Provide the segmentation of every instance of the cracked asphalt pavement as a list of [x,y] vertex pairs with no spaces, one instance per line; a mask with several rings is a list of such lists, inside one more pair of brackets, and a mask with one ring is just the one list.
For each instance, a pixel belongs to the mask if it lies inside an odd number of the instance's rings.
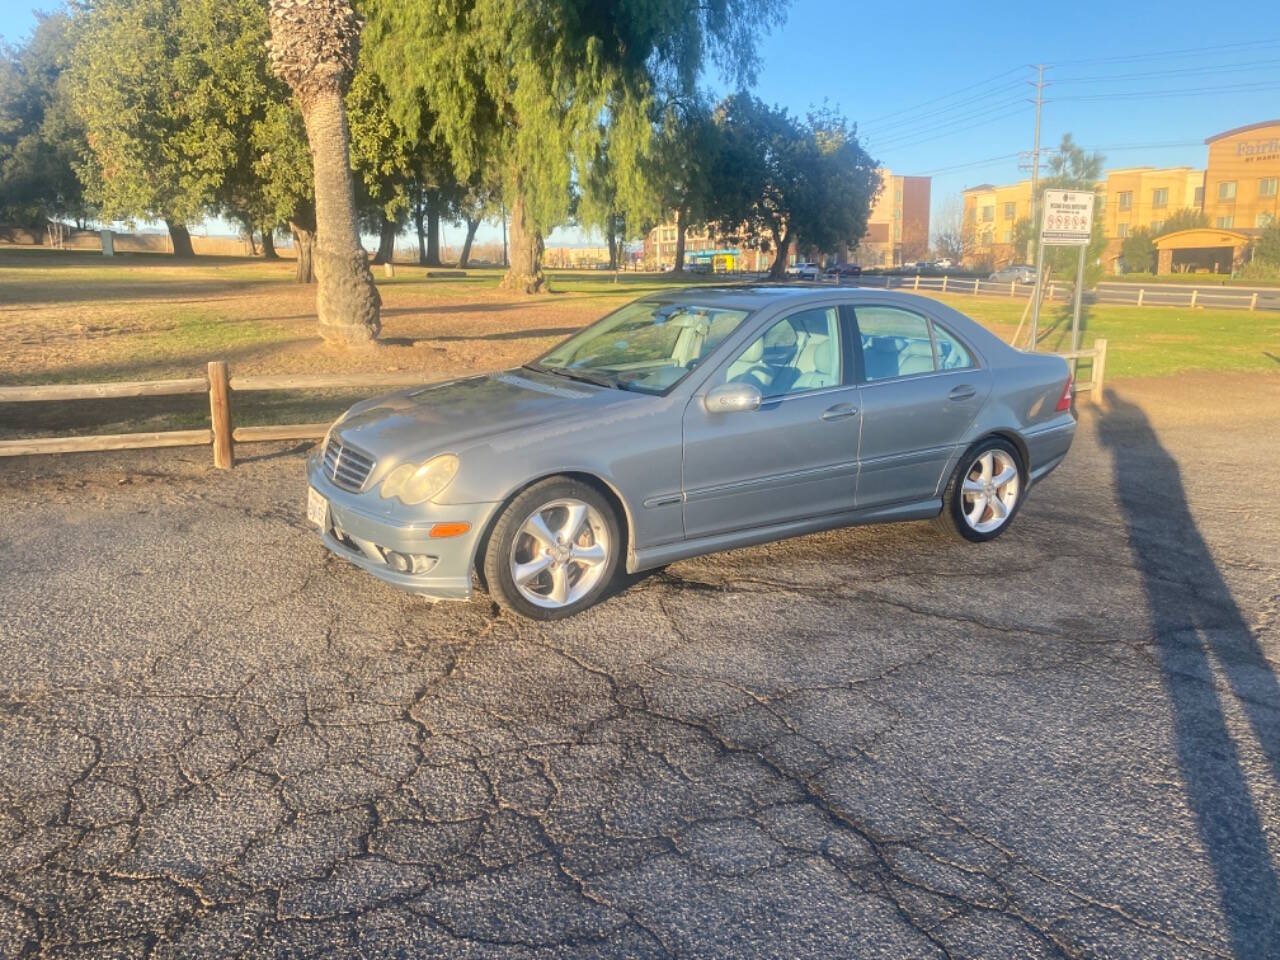
[[928,523],[840,531],[679,563],[631,583],[602,605],[570,621],[540,626],[502,616],[488,600],[437,605],[400,593],[328,554],[305,524],[301,449],[257,445],[233,472],[213,472],[205,450],[13,460],[0,465],[0,949],[3,957],[1061,957],[1280,957],[1280,639],[1280,484],[1275,467],[1280,377],[1194,379],[1121,386],[1106,411],[1086,405],[1068,462],[1033,493],[1008,535],[984,547],[950,541]]

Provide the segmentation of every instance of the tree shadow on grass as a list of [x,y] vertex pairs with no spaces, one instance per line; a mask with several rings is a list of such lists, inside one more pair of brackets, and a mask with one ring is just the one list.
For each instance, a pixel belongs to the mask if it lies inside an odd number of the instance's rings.
[[[1195,522],[1176,460],[1162,445],[1142,409],[1107,392],[1111,411],[1100,420],[1100,441],[1113,452],[1116,495],[1147,596],[1158,658],[1172,711],[1176,752],[1187,800],[1216,879],[1222,910],[1236,957],[1280,956],[1280,881],[1222,701],[1230,695],[1246,718],[1271,776],[1280,784],[1280,682],[1248,625]],[[1226,681],[1226,689],[1218,689],[1214,671]]]

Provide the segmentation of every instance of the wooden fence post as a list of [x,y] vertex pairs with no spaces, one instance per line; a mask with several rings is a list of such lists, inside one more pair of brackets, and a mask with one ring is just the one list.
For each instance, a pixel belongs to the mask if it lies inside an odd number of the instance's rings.
[[977,295],[979,291],[979,287],[980,279],[975,277],[974,281],[974,285],[973,294]]
[[214,465],[220,469],[229,469],[233,467],[234,459],[228,366],[226,361],[208,362],[209,395],[213,436],[212,442]]
[[1055,298],[1055,292],[1056,282],[1051,281],[1048,286],[1047,294],[1047,298],[1051,303]]
[[1198,289],[1193,289],[1191,294],[1190,307],[1195,308],[1197,304],[1198,294]]
[[1014,297],[1016,294],[1016,280],[1010,282],[1010,297]]
[[1095,340],[1094,348],[1097,352],[1094,358],[1091,395],[1091,399],[1099,403],[1103,403],[1103,395],[1107,349],[1107,339]]
[[948,277],[944,275],[942,279],[942,285],[941,290],[944,294],[947,290]]
[[1136,305],[1140,307],[1143,306],[1145,292],[1145,288],[1139,288],[1139,291]]
[[383,264],[384,270],[384,277],[389,279],[395,277],[395,270],[394,263],[388,261]]
[[1257,306],[1258,294],[1257,292],[1254,292],[1251,297],[1249,311],[1255,311]]
[[920,277],[918,273],[914,279],[913,289],[918,291],[919,287]]

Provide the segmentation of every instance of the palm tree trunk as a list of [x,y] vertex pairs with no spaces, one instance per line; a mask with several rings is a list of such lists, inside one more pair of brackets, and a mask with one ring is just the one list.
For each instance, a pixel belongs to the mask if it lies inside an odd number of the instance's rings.
[[542,271],[541,260],[544,248],[543,238],[537,228],[526,216],[526,207],[518,176],[510,211],[509,246],[510,265],[501,283],[503,289],[530,294],[542,291],[545,286],[545,276]]
[[349,134],[342,92],[331,87],[322,87],[300,104],[313,158],[317,229],[314,250],[318,282],[317,305],[321,334],[329,343],[348,346],[372,344],[380,332],[380,299],[360,240],[349,158]]
[[458,264],[459,268],[464,268],[468,266],[472,247],[475,235],[481,222],[479,218],[471,219],[466,219],[467,231]]
[[173,256],[180,258],[191,258],[195,256],[189,232],[186,226],[166,218],[165,221],[171,240]]

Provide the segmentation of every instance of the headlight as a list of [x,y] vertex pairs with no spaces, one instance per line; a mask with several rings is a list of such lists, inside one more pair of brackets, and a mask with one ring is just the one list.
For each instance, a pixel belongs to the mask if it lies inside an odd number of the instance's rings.
[[421,464],[402,464],[394,468],[383,481],[380,487],[380,496],[385,499],[397,497],[407,505],[415,505],[438,496],[449,484],[457,473],[459,462],[455,455],[445,454],[433,458]]

